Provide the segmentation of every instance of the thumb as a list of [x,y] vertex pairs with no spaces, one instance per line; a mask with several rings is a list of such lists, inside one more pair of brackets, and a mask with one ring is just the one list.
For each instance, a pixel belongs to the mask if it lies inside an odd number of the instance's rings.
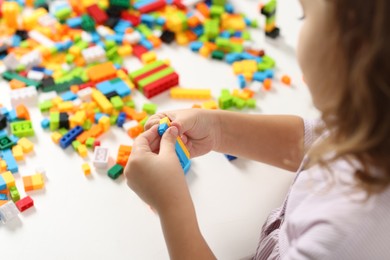
[[160,146],[160,154],[164,154],[173,153],[175,152],[175,146],[176,140],[178,136],[178,128],[174,126],[170,126],[163,135],[161,139]]

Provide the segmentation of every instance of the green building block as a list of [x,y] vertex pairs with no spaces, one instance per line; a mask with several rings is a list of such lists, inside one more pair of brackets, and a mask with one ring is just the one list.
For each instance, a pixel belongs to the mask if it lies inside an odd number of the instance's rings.
[[156,61],[147,65],[140,69],[130,73],[129,75],[131,80],[134,81],[135,78],[143,74],[161,66],[164,65],[164,62],[160,60]]
[[88,119],[85,121],[84,122],[82,126],[83,130],[89,130],[92,126],[92,122]]
[[144,126],[148,120],[149,118],[149,116],[146,116],[144,119],[139,122],[140,125],[144,127]]
[[35,134],[32,124],[33,123],[29,120],[26,120],[22,121],[14,122],[10,124],[11,132],[14,135],[18,137],[23,137],[34,136]]
[[91,137],[89,137],[86,141],[85,143],[88,148],[93,148],[94,142],[95,142],[95,138]]
[[0,137],[0,150],[3,150],[11,148],[15,143],[7,136],[5,135]]
[[117,121],[118,117],[117,115],[111,115],[109,119],[110,119],[110,125],[115,125]]
[[220,108],[225,110],[231,108],[233,105],[233,97],[230,95],[224,95],[220,97],[219,98],[218,103],[219,101],[219,106]]
[[78,148],[81,144],[81,142],[77,140],[76,140],[72,142],[72,146],[74,150],[74,151],[78,151]]
[[115,164],[115,165],[111,167],[108,171],[108,175],[110,178],[115,180],[116,179],[122,174],[124,169],[122,168],[124,167],[118,164]]
[[119,96],[113,96],[115,97],[111,97],[110,101],[113,106],[116,110],[122,110],[122,109],[124,105],[123,101],[122,100]]
[[70,8],[61,8],[61,9],[55,12],[54,15],[58,20],[62,21],[66,19],[71,15],[72,11]]
[[125,9],[131,8],[130,7],[130,1],[128,0],[111,0],[109,1],[110,5],[110,6],[114,6],[121,7]]
[[16,186],[12,186],[14,187],[10,187],[9,193],[10,191],[10,196],[11,198],[14,203],[20,200],[20,195],[18,191]]
[[124,105],[128,107],[135,108],[135,104],[134,100],[130,100],[126,102],[125,103]]
[[157,109],[157,105],[152,103],[146,103],[145,105],[144,103],[142,110],[149,114],[150,115],[152,115],[156,113]]
[[256,100],[254,99],[248,99],[246,102],[247,107],[252,108],[256,108]]
[[68,130],[64,128],[62,128],[58,130],[58,134],[59,133],[63,136],[68,133]]
[[92,32],[90,31],[95,31],[95,22],[91,16],[85,14],[81,16],[82,21],[81,24],[81,28],[87,31]]
[[245,100],[242,99],[237,97],[233,97],[233,103],[235,107],[239,109],[243,109],[244,108],[246,104]]
[[211,55],[212,59],[221,60],[225,59],[224,58],[224,52],[219,50],[214,50],[216,51],[213,51]]
[[226,0],[212,0],[212,5],[220,6],[224,7],[226,3]]
[[33,86],[37,88],[41,85],[41,83],[33,80],[31,80],[25,77],[19,75],[19,74],[7,71],[3,73],[2,76],[5,80],[10,81],[13,79],[19,80],[20,81],[24,83],[28,86]]
[[51,112],[50,115],[50,120],[49,118],[50,124],[50,130],[53,131],[57,130],[59,128],[60,116],[59,112]]
[[168,68],[163,69],[143,79],[138,82],[139,91],[142,93],[143,93],[143,88],[149,84],[156,81],[173,73],[174,73],[174,69],[172,67],[168,67]]
[[213,19],[215,18],[219,19],[221,17],[224,12],[224,7],[215,5],[212,5],[210,8],[210,14]]
[[216,19],[210,19],[212,20],[207,20],[204,25],[204,32],[205,36],[209,39],[215,39],[219,34],[219,21]]

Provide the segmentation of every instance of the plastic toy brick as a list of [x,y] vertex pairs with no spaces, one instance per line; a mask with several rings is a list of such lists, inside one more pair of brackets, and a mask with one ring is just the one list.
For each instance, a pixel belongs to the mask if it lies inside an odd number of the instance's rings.
[[109,130],[110,126],[110,118],[106,116],[104,116],[100,118],[98,122],[98,124],[102,127],[103,131],[103,132],[107,132]]
[[82,165],[82,169],[85,176],[90,175],[91,173],[91,169],[88,163],[83,163]]
[[7,122],[8,124],[7,119],[7,117],[0,112],[0,130],[2,130],[6,128],[7,126]]
[[134,139],[135,138],[139,135],[144,131],[144,129],[142,125],[139,124],[135,126],[130,128],[127,132],[130,137]]
[[88,154],[88,152],[86,146],[82,144],[80,144],[77,149],[78,154],[82,157],[85,158]]
[[92,93],[92,99],[96,102],[103,113],[111,114],[113,107],[112,105],[106,97],[99,91],[94,90]]
[[51,91],[62,92],[70,90],[70,87],[74,85],[83,83],[82,79],[78,77],[76,77],[73,79],[65,82],[43,86],[42,88],[42,92],[49,92]]
[[133,81],[143,79],[141,78],[140,77],[145,74],[148,75],[150,75],[145,73],[152,72],[154,72],[153,73],[161,69],[160,67],[164,68],[168,66],[162,61],[160,60],[157,61],[156,61],[147,65],[140,69],[130,73],[130,77]]
[[12,147],[12,151],[14,158],[18,161],[24,160],[24,156],[23,149],[20,145],[16,145]]
[[105,63],[99,64],[89,68],[87,71],[87,76],[88,74],[89,79],[95,82],[98,82],[112,78],[116,76],[116,70],[112,62],[107,62]]
[[291,85],[291,78],[289,76],[285,75],[283,77],[282,75],[281,81],[285,84],[289,86]]
[[118,164],[116,164],[110,168],[107,173],[110,178],[115,180],[116,179],[122,174],[124,169],[122,165]]
[[124,104],[122,100],[119,96],[114,96],[116,97],[112,97],[110,100],[111,104],[113,105],[114,109],[119,110],[121,110],[123,108]]
[[149,114],[150,115],[152,115],[156,113],[157,109],[157,105],[152,103],[146,103],[145,105],[144,103],[142,110]]
[[31,121],[27,120],[23,121],[20,121],[11,123],[10,125],[12,134],[18,137],[23,137],[34,136],[35,134]]
[[3,177],[0,175],[0,190],[6,190],[7,189],[7,185]]
[[3,150],[11,148],[15,143],[7,136],[1,136],[0,139],[0,150]]
[[122,165],[124,167],[126,166],[127,162],[132,150],[132,148],[131,146],[121,145],[120,146],[118,150],[117,159],[116,163]]
[[175,87],[170,89],[170,94],[171,98],[178,99],[209,99],[212,97],[211,94],[211,90],[209,89],[187,89],[183,88]]
[[34,206],[34,203],[31,197],[30,196],[26,196],[15,203],[16,207],[18,208],[20,212],[23,212],[28,209]]
[[125,122],[126,118],[126,114],[123,112],[121,112],[118,117],[116,123],[118,127],[122,127]]
[[167,76],[173,73],[175,73],[174,72],[173,68],[169,67],[166,68],[161,70],[143,79],[138,82],[138,88],[142,93],[144,88],[144,87]]
[[76,127],[72,129],[65,135],[60,139],[60,146],[64,149],[68,147],[77,137],[78,136],[84,131],[81,126],[76,126]]
[[78,151],[78,147],[82,144],[77,140],[75,140],[72,142],[72,146],[75,151]]
[[26,107],[22,104],[18,105],[17,104],[15,111],[16,109],[16,114],[18,119],[23,120],[23,119],[26,120],[30,120],[30,117],[29,112]]
[[173,73],[169,75],[150,84],[144,87],[143,92],[145,96],[145,97],[150,98],[163,92],[167,90],[172,87],[177,86],[179,83],[179,76],[177,73]]
[[15,107],[20,104],[33,105],[37,104],[38,98],[37,99],[38,96],[36,87],[32,86],[30,86],[25,88],[12,90],[10,92],[11,106]]
[[28,79],[28,78],[20,76],[20,75],[16,73],[10,72],[7,71],[2,74],[2,77],[6,80],[10,81],[14,79],[15,79],[24,83],[28,86],[33,86],[37,88],[40,86],[40,83],[36,81]]
[[7,149],[2,151],[1,155],[4,161],[5,160],[7,164],[7,170],[12,172],[13,173],[19,172],[18,171],[18,165],[14,157],[13,156],[12,151],[9,149]]
[[5,224],[18,216],[19,212],[18,208],[16,206],[13,201],[9,201],[1,206],[0,207],[0,218],[1,222]]
[[105,168],[107,167],[109,158],[108,149],[100,146],[96,146],[98,147],[95,147],[93,158],[93,165],[97,168]]
[[89,148],[93,148],[94,142],[95,142],[95,138],[91,137],[87,138],[87,139],[85,143],[86,147]]
[[59,132],[55,132],[51,134],[51,138],[54,143],[58,144],[60,141],[62,137],[62,136]]
[[0,159],[0,172],[3,172],[7,170],[7,164],[5,160]]
[[24,188],[26,192],[28,191],[39,190],[44,188],[44,178],[42,174],[40,173],[35,174],[30,176],[24,176],[23,178]]
[[14,186],[9,189],[10,193],[10,196],[13,202],[15,202],[15,203],[20,200],[20,195],[18,191],[16,186]]
[[156,61],[157,57],[155,52],[151,51],[148,52],[141,55],[141,59],[142,63],[147,64],[151,63],[152,62]]
[[9,171],[7,171],[5,172],[0,175],[3,179],[6,185],[6,188],[9,189],[14,186],[15,186],[15,180],[11,172]]
[[95,23],[101,24],[105,23],[108,18],[107,14],[101,9],[99,8],[97,4],[94,4],[86,8],[86,10],[91,17],[97,22]]

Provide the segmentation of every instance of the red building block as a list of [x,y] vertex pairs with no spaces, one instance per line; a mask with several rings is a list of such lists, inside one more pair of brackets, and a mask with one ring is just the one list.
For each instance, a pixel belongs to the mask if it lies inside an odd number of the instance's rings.
[[148,53],[148,49],[141,45],[134,45],[133,48],[133,55],[137,57],[140,61],[141,59],[142,54],[146,53],[147,51]]
[[133,15],[131,14],[127,11],[122,11],[121,14],[121,19],[131,22],[131,23],[133,27],[138,26],[141,22],[140,16]]
[[158,72],[159,71],[164,69],[168,67],[166,64],[162,64],[162,65],[147,72],[138,76],[139,77],[134,78],[133,82],[134,82],[135,85],[138,89],[138,82],[143,79]]
[[175,72],[171,74],[148,85],[143,88],[143,93],[145,97],[150,98],[163,92],[167,90],[172,87],[177,86],[179,83],[179,75]]
[[25,198],[21,199],[15,203],[16,207],[18,208],[20,212],[22,212],[28,209],[29,208],[34,206],[34,203],[30,196],[26,196]]
[[147,13],[155,11],[162,8],[166,6],[166,1],[164,0],[160,0],[156,1],[144,6],[138,10],[142,13]]
[[94,4],[90,6],[86,8],[86,9],[88,13],[96,22],[96,23],[101,24],[105,23],[108,19],[108,17],[106,13],[102,10],[99,8],[97,4]]

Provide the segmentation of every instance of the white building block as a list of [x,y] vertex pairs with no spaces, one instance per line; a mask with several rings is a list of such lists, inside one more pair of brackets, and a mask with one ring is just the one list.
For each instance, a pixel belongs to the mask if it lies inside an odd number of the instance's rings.
[[25,65],[27,69],[31,68],[32,67],[40,65],[42,61],[42,56],[40,51],[36,50],[28,53],[21,57],[20,62],[21,64]]
[[98,146],[96,147],[95,148],[93,158],[93,165],[97,168],[106,168],[108,165],[109,155],[108,148]]
[[77,107],[81,105],[83,103],[81,99],[79,98],[77,98],[72,101],[72,102],[75,107]]
[[20,62],[17,58],[14,53],[10,53],[3,59],[3,63],[9,71],[10,70],[14,70],[19,66]]
[[102,47],[97,45],[97,46],[90,47],[83,50],[82,51],[82,55],[87,64],[98,62],[104,62],[108,59],[106,57],[106,53]]
[[87,102],[91,101],[92,89],[89,87],[82,89],[77,92],[77,95],[82,101]]
[[140,123],[139,122],[135,120],[130,120],[132,121],[129,121],[123,124],[122,128],[123,126],[123,128],[126,132],[131,128],[136,126]]
[[58,96],[56,91],[51,91],[47,92],[42,92],[39,96],[39,102],[43,102],[49,100],[51,100],[57,97]]
[[38,22],[41,26],[46,27],[52,28],[54,29],[57,22],[57,20],[51,15],[50,14],[46,14],[46,15],[41,16],[38,18]]
[[38,102],[38,95],[36,87],[32,86],[29,86],[29,87],[11,90],[10,93],[11,106],[15,107],[20,104],[23,104],[29,106],[33,106],[37,104]]
[[99,35],[103,38],[109,35],[113,34],[113,31],[109,28],[105,26],[101,25],[100,25],[96,27],[96,30]]
[[55,42],[38,31],[34,30],[32,30],[28,32],[29,37],[36,41],[42,45],[46,46],[44,47],[50,47],[48,48],[55,47]]
[[131,44],[136,44],[141,41],[142,36],[141,35],[138,31],[134,31],[134,32],[127,34],[125,34],[124,39],[127,42]]
[[10,201],[5,204],[1,206],[0,207],[0,218],[1,222],[5,224],[19,215],[19,211],[15,204],[11,201]]
[[29,70],[27,74],[27,78],[28,78],[32,80],[41,81],[44,77],[45,74],[42,72],[41,71]]

